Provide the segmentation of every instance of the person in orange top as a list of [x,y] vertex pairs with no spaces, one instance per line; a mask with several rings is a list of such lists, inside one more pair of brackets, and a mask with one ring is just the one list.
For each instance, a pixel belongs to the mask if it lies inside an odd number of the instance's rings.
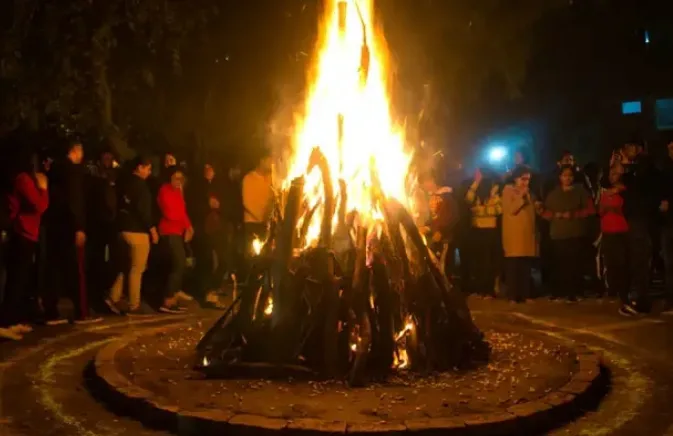
[[180,313],[184,311],[178,304],[177,294],[182,292],[183,279],[186,266],[186,257],[185,244],[192,240],[194,232],[190,219],[188,215],[183,193],[183,188],[185,177],[181,169],[174,166],[170,171],[169,181],[161,186],[157,199],[161,216],[158,227],[161,244],[168,260],[169,266],[163,304],[159,310],[166,313]]

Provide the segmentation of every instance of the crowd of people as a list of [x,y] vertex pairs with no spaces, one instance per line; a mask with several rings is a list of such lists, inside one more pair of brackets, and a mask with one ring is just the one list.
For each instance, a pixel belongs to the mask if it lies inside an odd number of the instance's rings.
[[[577,166],[572,153],[565,151],[557,163],[554,174],[542,175],[526,165],[521,153],[517,153],[514,169],[501,175],[489,168],[478,169],[473,178],[458,186],[440,188],[432,176],[426,177],[422,184],[431,197],[429,213],[423,231],[447,272],[455,277],[464,291],[490,298],[499,295],[518,303],[547,294],[552,300],[573,302],[590,295],[620,298],[620,314],[630,316],[651,311],[649,294],[652,274],[660,258],[665,275],[666,296],[673,296],[673,144],[668,144],[668,155],[660,162],[655,162],[638,142],[630,142],[617,150],[605,165],[588,165],[582,169]],[[540,272],[541,280],[533,280],[535,270]]]
[[[213,163],[207,162],[187,179],[187,169],[171,154],[165,154],[160,170],[154,176],[150,157],[139,156],[119,167],[112,151],[103,151],[96,162],[85,164],[82,143],[69,142],[62,154],[53,160],[34,152],[26,152],[15,160],[0,210],[0,230],[2,234],[0,272],[0,338],[19,340],[36,325],[87,324],[102,321],[101,314],[135,317],[159,313],[180,314],[187,310],[186,302],[197,299],[204,305],[219,306],[219,293],[228,280],[235,280],[234,272],[242,268],[241,252],[245,258],[245,242],[238,235],[255,233],[262,239],[273,201],[270,160],[264,159],[242,179],[236,167],[222,177]],[[64,298],[71,301],[73,310],[62,313]],[[242,194],[247,191],[249,197],[243,202]]]
[[[189,175],[172,154],[166,154],[158,171],[153,171],[152,160],[141,155],[119,167],[112,152],[104,151],[93,165],[85,165],[83,144],[70,141],[59,159],[53,160],[32,152],[17,161],[0,212],[0,337],[19,340],[37,325],[98,323],[103,313],[125,316],[185,313],[185,302],[196,299],[203,305],[219,306],[219,296],[227,281],[245,276],[252,239],[264,240],[274,205],[271,159],[265,158],[243,177],[236,168],[220,173],[213,162],[206,162]],[[519,152],[513,169],[502,174],[484,167],[463,183],[444,187],[435,173],[422,174],[418,181],[425,207],[419,209],[419,227],[446,274],[452,276],[463,291],[488,298],[503,296],[519,303],[546,293],[554,300],[574,302],[591,292],[621,298],[620,314],[627,316],[650,311],[649,290],[653,261],[661,253],[667,288],[673,293],[673,143],[668,145],[668,157],[657,166],[638,143],[628,143],[615,152],[603,172],[599,164],[579,169],[569,151],[560,156],[554,175],[544,176],[527,165]],[[73,312],[65,318],[59,302],[65,298],[72,302]],[[541,271],[543,287],[536,286],[532,271]]]

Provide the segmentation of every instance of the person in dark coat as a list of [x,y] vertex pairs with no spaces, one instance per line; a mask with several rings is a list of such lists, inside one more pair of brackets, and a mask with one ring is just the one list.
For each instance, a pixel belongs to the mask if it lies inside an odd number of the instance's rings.
[[61,295],[69,297],[72,301],[74,308],[73,321],[78,324],[101,321],[102,318],[93,316],[90,309],[85,270],[86,222],[85,169],[82,163],[84,153],[82,143],[75,141],[67,144],[66,159],[53,166],[50,175],[50,208],[48,212],[47,251],[50,283],[61,286],[54,286],[45,296],[43,300],[46,321],[48,325],[68,322],[59,314],[58,301]]
[[636,143],[629,143],[623,148],[628,156],[636,155],[630,163],[624,165],[625,171],[623,178],[625,189],[623,193],[624,203],[624,215],[628,223],[628,238],[631,282],[631,293],[637,312],[649,312],[650,308],[649,294],[650,274],[650,265],[652,258],[652,245],[651,232],[652,226],[659,212],[661,194],[656,171],[648,156],[638,151],[643,149]]
[[115,220],[117,212],[117,177],[118,173],[114,154],[109,150],[104,150],[101,154],[94,171],[87,177],[87,228],[88,241],[87,248],[88,269],[87,274],[89,291],[97,305],[103,301],[105,292],[111,285],[114,279],[111,259],[115,250],[119,250],[118,237]]
[[[123,242],[113,264],[116,269],[116,277],[110,289],[109,295],[105,302],[110,311],[119,315],[125,313],[132,316],[148,315],[154,313],[148,306],[142,304],[141,292],[143,276],[147,266],[151,246],[158,243],[158,235],[152,215],[152,205],[154,201],[146,181],[151,173],[152,167],[150,159],[140,156],[133,161],[132,173],[122,179],[118,192],[119,196],[119,207],[116,222],[116,227]],[[128,291],[128,311],[123,311],[120,304],[126,281]]]
[[231,243],[228,239],[230,232],[222,210],[224,199],[224,186],[212,164],[206,163],[203,168],[203,177],[193,182],[188,188],[191,209],[190,214],[193,219],[195,231],[196,267],[195,274],[197,278],[196,291],[197,297],[203,299],[209,294],[220,289],[223,283],[226,271],[232,267],[226,255],[227,245]]

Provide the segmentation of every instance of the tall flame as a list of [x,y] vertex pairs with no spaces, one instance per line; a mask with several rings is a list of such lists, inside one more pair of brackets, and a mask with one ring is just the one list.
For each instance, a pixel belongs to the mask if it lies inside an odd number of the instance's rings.
[[[411,160],[411,153],[406,151],[402,127],[394,123],[391,116],[388,92],[387,48],[383,36],[374,23],[374,0],[327,0],[326,11],[322,23],[315,67],[303,117],[298,121],[288,181],[295,177],[305,174],[312,149],[318,145],[329,163],[333,182],[337,188],[339,178],[347,182],[348,211],[357,210],[363,219],[381,216],[371,203],[372,173],[377,175],[384,195],[409,204],[406,192],[406,178]],[[317,170],[306,177],[305,191],[311,206],[321,201],[320,176]],[[363,45],[369,50],[367,80],[362,80],[362,59]],[[309,229],[307,241],[315,240],[319,232],[319,220],[314,219]]]

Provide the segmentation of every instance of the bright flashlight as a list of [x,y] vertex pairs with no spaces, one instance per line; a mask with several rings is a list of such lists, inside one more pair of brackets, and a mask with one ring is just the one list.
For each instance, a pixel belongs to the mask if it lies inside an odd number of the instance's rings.
[[502,161],[507,155],[507,150],[505,147],[499,146],[495,146],[490,149],[488,156],[489,161],[492,163],[498,163]]

